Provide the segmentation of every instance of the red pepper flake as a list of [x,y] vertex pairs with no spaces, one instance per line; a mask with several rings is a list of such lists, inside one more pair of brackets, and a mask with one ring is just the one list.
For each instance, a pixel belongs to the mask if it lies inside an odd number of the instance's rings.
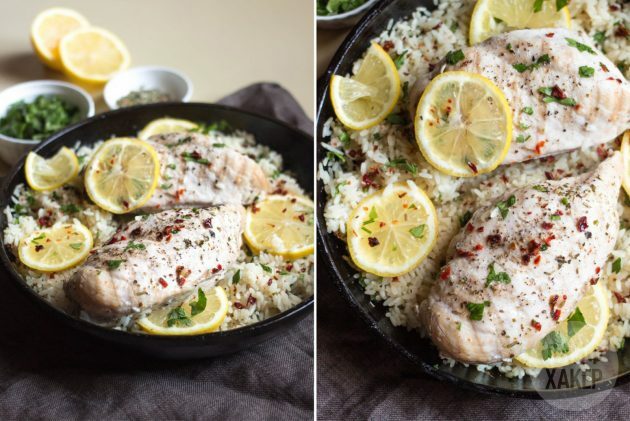
[[551,96],[558,99],[565,99],[566,97],[566,95],[563,90],[556,85],[555,84],[552,88]]
[[479,244],[478,244],[474,246],[474,250],[476,251],[480,251],[484,249],[483,245]]
[[260,212],[260,208],[257,207],[256,204],[253,204],[252,207],[252,213],[254,213],[254,214],[258,212],[259,210]]
[[128,202],[123,200],[122,203],[125,208],[129,208],[129,204]]
[[268,286],[271,286],[273,281],[273,280],[274,279],[270,278],[267,283]]
[[532,327],[538,331],[541,331],[542,326],[541,325],[539,322],[533,319],[532,318],[531,325]]
[[289,271],[291,271],[293,268],[293,264],[287,264],[286,266],[286,270]]
[[598,277],[593,277],[595,278],[591,278],[589,282],[592,285],[596,285],[598,283],[599,279]]
[[488,235],[486,238],[487,243],[489,244],[491,248],[498,247],[501,243],[502,239],[501,235],[497,234],[491,234],[493,235]]
[[298,219],[302,222],[306,221],[305,220],[305,216],[304,214],[300,214],[299,216],[298,214]]
[[166,288],[168,285],[167,281],[163,278],[161,276],[158,280],[158,281],[163,288]]
[[38,219],[38,224],[42,227],[50,227],[52,226],[52,222],[50,217],[48,216],[43,216]]
[[581,232],[585,231],[588,227],[587,218],[586,216],[581,216],[583,217],[579,217],[576,223],[577,230],[580,232]]
[[381,228],[385,226],[386,224],[386,223],[381,221],[380,223],[379,221],[379,227]]
[[131,231],[130,235],[135,237],[139,236],[142,232],[142,231],[140,227],[138,227]]
[[208,218],[203,221],[203,225],[204,227],[209,229],[212,228],[212,219],[210,218]]
[[469,258],[474,256],[474,253],[470,251],[458,249],[456,249],[456,254],[460,257],[462,257]]
[[469,232],[473,232],[474,230],[474,226],[470,223],[468,223],[466,227],[466,231]]
[[446,280],[450,277],[451,273],[451,269],[449,266],[445,266],[441,271],[439,276],[441,280]]
[[545,143],[545,141],[539,141],[536,145],[534,150],[536,154],[542,154],[542,148],[544,147]]
[[552,310],[558,301],[559,297],[560,296],[556,294],[556,295],[551,296],[549,303]]
[[370,247],[374,247],[379,245],[380,244],[379,240],[375,237],[370,237],[368,238],[368,242],[370,246]]
[[555,309],[552,314],[552,317],[554,321],[558,321],[560,317],[561,313],[561,310],[559,309]]
[[609,71],[608,67],[604,64],[600,62],[600,66],[603,71],[605,72],[609,72]]
[[122,235],[121,236],[119,240],[119,241],[123,241],[127,240],[126,236]]
[[551,234],[553,235],[548,236],[544,241],[547,246],[550,246],[551,241],[555,239],[556,238],[555,235]]
[[630,32],[623,24],[619,24],[618,26],[617,24],[617,28],[614,33],[615,36],[623,38],[627,38],[630,34]]
[[549,38],[552,38],[555,34],[552,32],[548,33],[546,33],[545,36]]
[[537,265],[540,263],[541,257],[540,255],[537,255],[534,260],[534,264]]
[[545,171],[544,173],[547,180],[555,180],[555,177],[553,173],[549,171]]
[[179,286],[183,286],[185,284],[186,280],[186,278],[185,277],[181,277],[177,279],[177,282]]
[[609,10],[612,11],[616,11],[620,10],[620,6],[617,4],[613,4],[609,5]]
[[394,48],[394,44],[392,41],[388,40],[384,42],[383,41],[382,47],[384,50],[388,52],[389,51],[393,48]]
[[477,166],[472,162],[471,161],[467,161],[467,163],[468,167],[472,170],[474,174],[477,174],[478,172]]
[[551,230],[549,229],[553,228],[553,224],[548,222],[543,222],[541,225],[543,229],[547,230]]
[[35,247],[35,251],[38,252],[42,250],[43,248],[44,250],[44,246],[42,245],[36,245]]
[[530,240],[529,244],[528,242],[528,252],[535,255],[539,253],[541,246],[541,244],[533,240]]
[[248,305],[252,305],[256,303],[256,298],[251,295],[248,297],[247,304]]
[[379,170],[378,168],[374,168],[362,176],[361,180],[362,186],[367,188],[370,187],[374,187],[378,188],[379,184],[375,181],[375,179],[379,174]]
[[238,309],[242,309],[245,307],[239,302],[234,302],[234,307]]
[[523,265],[527,265],[530,263],[531,259],[531,254],[523,254],[521,257],[521,261]]
[[600,273],[601,269],[598,265],[595,270],[595,273],[598,274]]
[[182,223],[185,221],[182,219],[175,219],[175,221],[173,222],[178,223]]
[[607,158],[608,154],[607,148],[602,145],[599,145],[596,149],[597,154],[600,160],[603,160]]
[[475,230],[480,233],[482,233],[484,231],[484,227],[482,226],[479,227]]
[[222,266],[219,264],[218,263],[217,267],[211,269],[213,270],[211,270],[212,274],[216,274],[217,273],[221,270],[222,270]]
[[618,292],[616,291],[613,292],[614,296],[615,294],[615,298],[616,298],[618,303],[625,303],[626,301],[625,297]]

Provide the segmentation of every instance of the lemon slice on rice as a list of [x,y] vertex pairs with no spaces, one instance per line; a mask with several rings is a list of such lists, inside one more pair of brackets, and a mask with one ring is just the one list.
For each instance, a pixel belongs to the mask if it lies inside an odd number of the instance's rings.
[[139,139],[145,140],[154,135],[167,133],[182,132],[186,132],[194,130],[198,128],[198,125],[194,122],[182,119],[166,118],[161,118],[152,121],[145,126],[138,134]]
[[469,31],[469,41],[471,45],[481,42],[495,35],[517,29],[536,28],[549,28],[554,27],[571,28],[571,18],[567,5],[557,10],[556,2],[548,0],[478,0],[472,13]]
[[350,255],[354,263],[364,271],[385,277],[400,276],[414,269],[428,254],[436,243],[438,228],[438,221],[434,206],[424,191],[411,181],[394,183],[369,196],[359,203],[352,212],[347,223],[347,241]]
[[90,230],[79,222],[71,224],[59,224],[47,229],[36,230],[21,240],[18,247],[18,255],[21,262],[30,268],[46,272],[58,272],[72,267],[82,262],[88,255],[93,245],[93,239]]
[[49,191],[60,187],[72,179],[77,176],[80,167],[78,159],[75,153],[70,149],[66,147],[62,147],[53,157],[47,159],[33,152],[29,152],[26,159],[24,168],[26,181],[31,188],[36,191]]
[[59,44],[61,39],[66,35],[74,30],[89,26],[88,21],[81,15],[77,12],[71,9],[54,7],[47,9],[39,13],[35,18],[31,26],[30,33],[31,42],[37,55],[43,63],[54,69],[61,70],[61,63],[59,55]]
[[630,131],[626,131],[623,137],[621,145],[621,150],[624,168],[622,178],[622,184],[626,193],[630,198]]
[[121,40],[113,34],[103,29],[92,27],[88,27],[75,30],[63,37],[59,45],[59,53],[63,69],[65,73],[83,83],[99,85],[105,83],[116,73],[129,67],[130,57],[128,50]]
[[502,91],[490,80],[478,74],[461,71],[451,71],[440,74],[431,81],[425,90],[418,104],[415,119],[415,131],[417,143],[425,159],[440,171],[453,176],[469,177],[492,171],[503,161],[509,149],[512,135],[512,111]]
[[373,126],[384,120],[391,112],[399,98],[401,90],[400,81],[397,68],[389,54],[379,45],[373,42],[366,54],[356,74],[350,78],[337,75],[332,76],[330,86],[330,97],[337,118],[346,126],[355,130],[362,130]]
[[580,301],[574,313],[566,320],[560,323],[556,329],[548,335],[535,347],[516,357],[516,360],[529,367],[538,368],[553,368],[566,366],[579,361],[591,354],[601,342],[606,332],[609,318],[609,311],[607,291],[600,281],[591,288]]
[[138,325],[146,332],[157,335],[194,335],[212,332],[217,330],[225,318],[229,308],[229,301],[225,291],[221,286],[216,286],[208,291],[198,290],[197,294],[193,294],[180,306],[173,308],[165,308],[152,311],[149,315],[137,321]]
[[264,251],[289,258],[298,258],[314,253],[314,209],[313,202],[309,199],[304,197],[291,195],[272,195],[250,206],[247,211],[244,233],[244,237],[248,245],[256,252]]
[[148,201],[155,191],[159,177],[159,160],[154,148],[149,144],[141,140],[133,138],[113,138],[103,143],[96,151],[85,169],[84,184],[88,195],[92,201],[105,210],[117,214],[123,214],[138,208]]

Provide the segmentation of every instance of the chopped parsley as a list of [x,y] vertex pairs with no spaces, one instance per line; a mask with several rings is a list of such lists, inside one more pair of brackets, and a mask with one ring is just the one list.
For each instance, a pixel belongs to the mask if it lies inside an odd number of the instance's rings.
[[490,301],[485,301],[482,303],[474,303],[470,302],[466,303],[466,307],[470,314],[470,319],[473,320],[478,321],[482,320],[485,306],[490,306]]
[[561,200],[561,202],[564,206],[568,208],[569,206],[570,208],[570,203],[567,197],[563,197]]
[[556,0],[556,10],[559,11],[566,6],[569,2],[569,0]]
[[593,75],[595,70],[593,67],[587,66],[580,66],[579,69],[579,75],[586,78],[594,76]]
[[612,264],[612,272],[618,274],[621,270],[621,257],[618,257]]
[[132,240],[133,241],[130,241],[123,251],[132,250],[134,249],[139,250],[145,250],[146,248],[144,244],[140,243],[136,243]]
[[491,263],[488,267],[489,272],[487,276],[485,286],[489,286],[493,282],[495,282],[507,284],[511,283],[511,279],[506,272],[500,272],[496,273],[494,267],[494,263]]
[[523,130],[527,130],[530,126],[525,124],[521,122],[520,121],[517,125],[519,129]]
[[534,70],[538,68],[544,64],[549,64],[551,60],[548,54],[543,54],[545,55],[539,56],[537,60],[530,64],[519,63],[513,64],[512,67],[520,73],[522,73],[528,70]]
[[73,214],[78,212],[82,209],[77,206],[78,205],[72,204],[65,204],[67,205],[62,205],[60,208],[61,211],[66,214]]
[[576,99],[566,97],[564,98],[559,98],[554,95],[554,87],[542,87],[537,90],[543,95],[543,102],[547,103],[556,102],[562,105],[569,106],[573,106],[577,105]]
[[454,65],[465,58],[464,54],[461,49],[451,51],[447,53],[445,59],[448,64],[453,65]]
[[550,219],[556,221],[561,219],[561,216],[558,214],[552,214],[550,217]]
[[232,284],[238,284],[238,283],[240,280],[241,276],[240,269],[238,269],[234,274],[232,277]]
[[208,164],[211,162],[210,161],[204,158],[200,157],[198,153],[194,152],[192,153],[188,152],[184,152],[180,155],[184,158],[185,161],[189,162],[193,162],[201,164]]
[[343,144],[343,145],[347,147],[349,145],[350,141],[350,137],[347,132],[343,131],[341,131],[341,132],[339,135],[339,139]]
[[38,244],[39,240],[44,239],[46,237],[45,233],[41,233],[41,234],[31,240],[31,243],[36,244]]
[[540,12],[542,10],[543,2],[545,0],[535,0],[533,6],[533,11],[536,13]]
[[108,259],[107,264],[110,269],[117,269],[121,264],[121,263],[125,262],[125,260],[121,260],[119,259],[117,260],[109,260]]
[[540,185],[534,185],[532,188],[537,191],[541,192],[545,192],[545,193],[549,191],[546,186]]
[[522,110],[522,112],[529,115],[533,115],[534,111],[533,108],[528,106],[529,107],[524,107]]
[[389,161],[386,165],[386,167],[394,167],[405,170],[415,176],[417,173],[418,169],[416,164],[412,163],[411,164],[408,160],[401,158],[397,159],[396,159]]
[[506,48],[509,52],[514,53],[513,47],[512,47],[511,43],[508,43],[506,46]]
[[567,337],[560,333],[556,331],[552,331],[542,339],[542,354],[544,361],[552,357],[553,353],[567,353],[569,350]]
[[519,143],[523,143],[530,139],[531,137],[531,135],[524,136],[523,134],[519,134],[516,138],[516,142]]
[[163,183],[165,184],[161,184],[160,187],[161,189],[166,190],[172,187],[172,183]]
[[333,194],[333,197],[339,194],[340,194],[340,188],[345,185],[350,184],[348,181],[338,183],[335,187],[335,190]]
[[176,165],[174,164],[168,164],[166,167],[173,170],[176,169]]
[[194,316],[201,313],[205,310],[207,302],[207,299],[205,294],[201,288],[198,289],[198,294],[197,301],[192,301],[190,302],[191,312],[191,316]]
[[423,238],[425,229],[426,229],[426,224],[422,224],[409,230],[410,234],[416,238]]
[[597,31],[593,36],[593,40],[597,43],[601,45],[605,41],[607,37],[606,36],[605,31]]
[[220,121],[208,124],[204,123],[198,123],[198,127],[192,130],[194,132],[198,132],[203,134],[207,134],[217,131],[227,133],[233,130],[228,122],[224,120],[220,120]]
[[574,39],[570,38],[566,37],[568,38],[565,38],[569,46],[571,46],[577,49],[581,52],[587,52],[591,54],[595,55],[596,53],[591,47],[585,44],[583,44],[579,42]]
[[514,195],[512,195],[505,201],[501,201],[497,203],[497,208],[498,208],[503,219],[505,219],[507,216],[509,212],[509,208],[513,206],[516,202],[516,199]]
[[188,326],[192,325],[192,321],[186,314],[184,309],[180,305],[180,307],[175,308],[168,313],[167,318],[167,323],[168,327],[172,327],[176,325],[183,326]]
[[261,263],[260,265],[262,269],[266,272],[271,273],[272,271],[272,269],[268,266],[264,264]]
[[183,144],[188,143],[192,141],[192,138],[189,136],[186,137],[182,139],[178,139],[178,141],[177,142],[172,144],[166,145],[168,148],[172,148]]
[[327,157],[329,161],[333,161],[336,157],[340,162],[344,163],[346,160],[343,152],[327,143],[322,142],[321,144],[323,148],[327,150],[328,151],[327,156]]
[[406,55],[408,51],[406,50],[403,51],[403,52],[394,59],[394,63],[397,69],[400,69],[404,63],[405,59],[405,55]]
[[82,248],[83,244],[84,243],[73,243],[69,245],[72,249],[76,250],[80,250]]
[[569,337],[573,337],[578,331],[586,325],[584,317],[578,306],[576,309],[567,320],[568,334]]
[[469,210],[459,217],[460,227],[464,227],[469,221],[472,217],[473,213]]

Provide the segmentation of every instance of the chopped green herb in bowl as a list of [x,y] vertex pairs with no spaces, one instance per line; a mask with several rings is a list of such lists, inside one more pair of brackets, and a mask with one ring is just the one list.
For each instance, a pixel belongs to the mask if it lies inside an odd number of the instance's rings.
[[324,16],[341,14],[355,9],[364,4],[368,0],[317,0],[317,16]]

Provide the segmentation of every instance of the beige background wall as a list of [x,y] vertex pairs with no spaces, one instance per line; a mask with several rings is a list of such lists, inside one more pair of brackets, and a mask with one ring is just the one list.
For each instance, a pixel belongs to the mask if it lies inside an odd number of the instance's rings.
[[[93,25],[105,27],[118,35],[129,48],[132,58],[132,66],[145,65],[162,65],[174,67],[184,72],[192,79],[194,86],[193,100],[211,102],[239,88],[258,81],[273,81],[281,84],[293,94],[310,117],[314,116],[314,32],[313,1],[306,0],[0,0],[0,90],[19,82],[35,79],[48,78],[63,79],[62,75],[43,67],[32,52],[29,40],[29,29],[32,20],[41,9],[54,6],[70,7],[82,13]],[[99,92],[94,92],[98,111],[104,110]]]

